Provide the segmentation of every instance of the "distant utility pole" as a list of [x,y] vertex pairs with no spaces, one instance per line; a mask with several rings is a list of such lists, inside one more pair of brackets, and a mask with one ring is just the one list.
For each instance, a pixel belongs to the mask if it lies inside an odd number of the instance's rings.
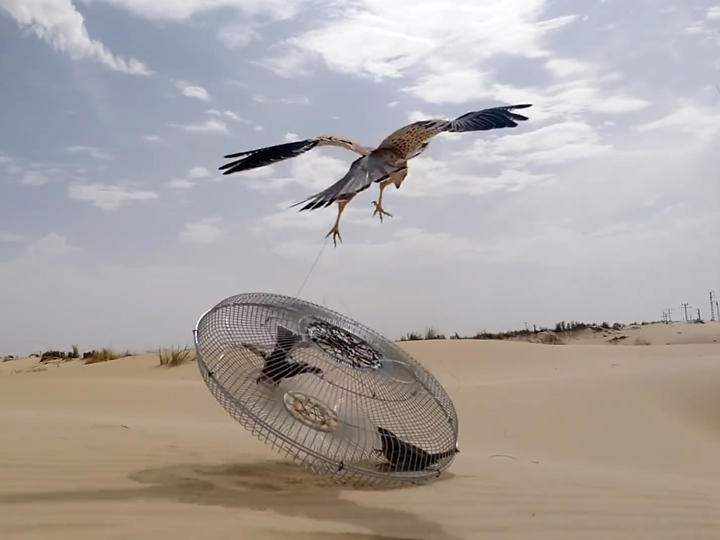
[[697,321],[701,321],[702,319],[701,320],[700,308],[697,308]]
[[528,322],[524,322],[526,331],[529,331],[529,327]]
[[713,296],[713,291],[710,291],[709,294],[710,301],[711,317],[711,321],[715,321],[715,308]]
[[672,310],[669,308],[668,307],[667,314],[667,319],[669,323],[672,323],[672,314],[671,316]]
[[685,308],[684,309],[684,318],[685,322],[688,322],[688,319],[687,310],[689,306],[689,304],[687,303],[681,303],[681,307]]

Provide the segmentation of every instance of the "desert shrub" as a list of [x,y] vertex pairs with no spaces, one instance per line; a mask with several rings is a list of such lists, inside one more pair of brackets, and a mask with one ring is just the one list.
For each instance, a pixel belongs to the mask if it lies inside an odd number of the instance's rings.
[[423,338],[419,333],[415,332],[409,332],[400,338],[401,341],[415,341],[422,340]]
[[158,349],[157,355],[158,353],[159,361],[161,366],[170,367],[178,366],[188,361],[191,361],[195,359],[195,354],[194,350],[186,348],[175,348],[173,347],[169,349]]
[[428,327],[426,330],[424,339],[428,340],[445,339],[446,339],[444,335],[439,333],[436,329],[432,327]]
[[62,351],[54,350],[49,350],[43,352],[40,357],[40,362],[44,362],[55,359],[62,359],[66,358],[66,353]]
[[650,341],[644,338],[638,337],[636,337],[633,343],[635,345],[639,345],[644,346],[651,345]]
[[118,355],[111,349],[107,348],[104,348],[100,350],[94,350],[83,354],[83,357],[85,360],[84,364],[91,364],[109,361],[121,357]]

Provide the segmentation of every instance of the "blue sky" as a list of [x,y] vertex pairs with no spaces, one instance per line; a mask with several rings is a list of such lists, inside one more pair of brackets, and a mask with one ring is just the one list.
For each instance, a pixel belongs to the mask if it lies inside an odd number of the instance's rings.
[[513,130],[438,136],[424,155],[412,161],[403,188],[387,190],[384,205],[394,216],[381,223],[371,216],[375,187],[355,199],[342,218],[343,245],[326,247],[301,296],[348,314],[392,337],[431,325],[447,333],[522,327],[524,322],[550,325],[560,319],[624,321],[660,318],[662,310],[687,301],[707,315],[707,290],[720,288],[720,173],[720,5],[712,1],[605,1],[589,3],[539,0],[443,1],[156,0],[0,0],[0,297],[0,353],[21,353],[48,347],[147,347],[190,343],[193,324],[203,311],[231,294],[261,290],[294,296],[322,246],[336,209],[299,213],[287,206],[337,181],[355,157],[340,149],[317,149],[299,158],[250,173],[223,177],[217,173],[223,154],[320,134],[343,135],[364,144],[376,144],[394,129],[416,119],[447,118],[494,105],[531,102],[530,120]]

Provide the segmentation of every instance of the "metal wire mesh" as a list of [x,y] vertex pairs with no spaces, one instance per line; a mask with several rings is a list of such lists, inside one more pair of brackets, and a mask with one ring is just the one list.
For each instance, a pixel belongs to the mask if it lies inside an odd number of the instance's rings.
[[231,416],[258,437],[310,470],[342,482],[357,484],[397,483],[407,481],[420,482],[438,475],[451,464],[457,449],[458,422],[453,403],[443,388],[430,373],[392,342],[349,318],[317,305],[289,297],[264,293],[247,293],[225,299],[202,316],[194,331],[199,369],[211,392]]

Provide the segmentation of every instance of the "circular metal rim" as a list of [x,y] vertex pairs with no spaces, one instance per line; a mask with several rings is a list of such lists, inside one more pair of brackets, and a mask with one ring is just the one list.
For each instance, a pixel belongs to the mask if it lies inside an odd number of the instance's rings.
[[[458,449],[459,421],[454,404],[444,388],[426,368],[412,358],[395,343],[379,333],[349,317],[326,307],[301,299],[279,294],[258,291],[247,293],[242,293],[225,298],[203,313],[198,319],[193,330],[193,340],[195,345],[198,368],[206,384],[216,399],[227,412],[260,440],[280,449],[294,461],[312,472],[321,474],[341,483],[357,485],[370,484],[383,485],[416,483],[424,483],[437,477],[452,464],[456,456],[449,456],[438,470],[406,471],[383,471],[373,467],[364,467],[355,463],[339,462],[299,444],[292,438],[264,422],[255,414],[238,400],[213,378],[203,359],[199,341],[199,331],[202,321],[211,313],[231,304],[227,301],[236,298],[263,296],[280,300],[299,302],[325,313],[328,318],[333,316],[350,321],[358,327],[383,340],[385,344],[415,365],[429,377],[437,382],[439,388],[445,395],[449,411],[433,392],[428,391],[439,407],[448,414],[448,419],[455,435],[456,449]],[[241,419],[218,398],[217,394],[223,394],[226,400],[233,403],[246,419]],[[270,439],[271,435],[284,443],[280,445]],[[305,458],[310,456],[317,460],[311,463]],[[421,380],[416,381],[428,390]],[[317,343],[311,342],[313,347],[319,347]],[[252,427],[248,427],[248,420],[252,421]],[[286,306],[279,309],[293,310]]]

